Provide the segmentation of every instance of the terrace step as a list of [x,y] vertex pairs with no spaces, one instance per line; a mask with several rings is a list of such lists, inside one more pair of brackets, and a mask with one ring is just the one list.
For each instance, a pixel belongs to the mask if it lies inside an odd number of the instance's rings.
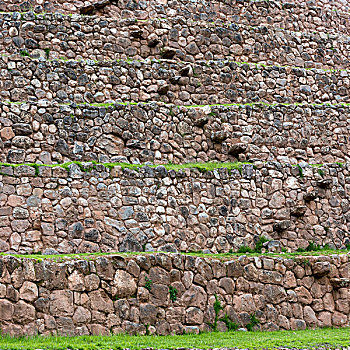
[[[129,256],[119,255],[78,257],[46,259],[40,260],[7,256],[0,257],[1,274],[0,279],[3,292],[10,291],[16,298],[5,297],[0,300],[0,323],[3,334],[19,335],[108,335],[115,333],[144,334],[148,332],[158,335],[192,333],[212,330],[216,314],[213,305],[216,299],[222,308],[217,315],[217,328],[221,331],[228,331],[222,317],[239,327],[248,327],[251,322],[250,315],[254,314],[259,323],[253,328],[263,330],[296,329],[349,325],[349,288],[334,288],[330,282],[333,276],[349,278],[349,254],[327,256],[275,257],[253,257],[227,258],[187,256],[179,254],[158,254]],[[314,272],[320,265],[329,272],[321,278]],[[24,271],[31,271],[30,275]]]
[[261,235],[279,241],[283,246],[293,251],[300,247],[307,247],[310,240],[317,244],[340,248],[350,244],[349,228],[350,218],[348,214],[339,215],[348,204],[346,197],[350,184],[350,164],[331,164],[320,167],[305,166],[301,168],[287,164],[258,162],[253,164],[238,164],[198,165],[201,169],[192,168],[188,165],[177,171],[175,166],[168,166],[169,172],[164,166],[132,168],[91,163],[57,166],[23,165],[15,167],[4,165],[0,167],[1,198],[0,221],[0,250],[4,252],[32,253],[37,252],[80,253],[154,250],[167,251],[205,251],[209,253],[236,251],[242,245],[254,246]]
[[203,0],[191,1],[180,0],[172,1],[121,1],[117,3],[106,1],[96,1],[97,7],[92,3],[77,1],[59,3],[58,1],[45,2],[43,6],[38,5],[36,1],[27,1],[22,4],[16,3],[12,0],[0,1],[0,10],[7,12],[17,11],[21,12],[33,10],[38,13],[47,12],[59,12],[67,14],[73,14],[85,13],[102,15],[111,18],[130,18],[135,17],[142,20],[156,18],[170,18],[178,16],[195,20],[214,21],[218,19],[239,24],[255,26],[269,24],[285,29],[297,31],[318,31],[349,34],[349,14],[346,10],[346,6],[333,7],[339,2],[315,3],[302,1],[298,2],[262,1],[242,1],[238,0],[228,1],[207,1]]
[[341,34],[309,33],[280,30],[269,26],[249,27],[232,24],[219,24],[177,18],[166,20],[150,20],[146,21],[126,20],[116,20],[107,18],[79,16],[65,16],[54,14],[39,15],[36,19],[32,13],[20,14],[0,14],[2,33],[1,43],[4,53],[17,53],[26,49],[30,55],[40,49],[46,52],[50,58],[95,59],[99,60],[112,59],[125,59],[158,58],[173,59],[192,62],[199,60],[223,59],[285,65],[312,68],[349,68],[349,38]]
[[295,164],[301,162],[307,162],[312,164],[349,161],[349,130],[347,123],[350,112],[350,106],[334,105],[265,105],[261,104],[221,106],[185,107],[155,103],[134,105],[127,104],[95,105],[60,105],[46,101],[40,101],[35,103],[15,104],[0,103],[2,116],[0,120],[1,161],[11,163],[36,162],[48,164],[64,162],[74,160],[86,161],[143,163],[149,161],[157,163],[183,163],[192,162],[250,160],[274,160]]
[[0,57],[0,95],[2,99],[14,102],[45,99],[65,103],[71,102],[82,103],[104,103],[112,101],[146,102],[157,101],[179,105],[196,105],[265,102],[263,103],[292,103],[296,102],[340,104],[350,102],[350,89],[349,70],[337,70],[303,69],[295,67],[266,66],[226,61],[198,61],[194,63],[159,60],[133,61],[104,61],[100,62],[84,61],[67,61],[57,60],[51,61],[33,60],[28,57],[14,56],[10,57]]

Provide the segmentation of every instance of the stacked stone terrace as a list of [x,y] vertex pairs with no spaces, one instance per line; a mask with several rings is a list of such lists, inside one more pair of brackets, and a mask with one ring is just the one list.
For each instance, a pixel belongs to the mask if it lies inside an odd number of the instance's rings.
[[[213,306],[216,294],[224,308],[219,317],[227,315],[231,321],[245,328],[253,313],[260,321],[258,328],[269,330],[350,325],[349,285],[350,269],[349,254],[311,257],[245,257],[220,259],[210,254],[237,251],[242,245],[253,247],[263,235],[273,241],[267,247],[294,252],[310,243],[342,249],[350,245],[349,89],[349,8],[340,1],[296,1],[292,3],[276,1],[98,1],[0,1],[0,163],[0,252],[16,254],[62,254],[59,258],[39,260],[9,256],[0,257],[0,323],[2,332],[13,334],[106,334],[123,332],[160,334],[208,331],[215,318]],[[168,169],[163,165],[204,162],[232,162],[209,170],[186,167],[180,170]],[[74,253],[112,253],[89,259],[62,257]],[[206,257],[183,255],[190,252],[204,252]],[[137,256],[122,256],[119,252],[140,252]],[[226,322],[218,321],[219,330],[227,331]],[[136,168],[125,164],[148,164]]]

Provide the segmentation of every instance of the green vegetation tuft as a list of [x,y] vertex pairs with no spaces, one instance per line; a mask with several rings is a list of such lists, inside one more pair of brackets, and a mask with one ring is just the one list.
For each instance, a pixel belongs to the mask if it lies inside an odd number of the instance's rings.
[[271,240],[269,240],[269,239],[264,236],[261,236],[257,242],[255,248],[253,249],[248,246],[243,245],[238,249],[237,253],[251,253],[249,254],[257,253],[261,254],[262,252],[263,244]]
[[151,291],[152,285],[153,283],[151,279],[146,276],[145,279],[145,288],[149,291]]
[[220,318],[220,321],[224,322],[226,326],[228,331],[231,332],[231,331],[235,331],[240,327],[239,324],[232,321],[226,313],[224,316],[225,317]]
[[302,167],[298,164],[296,166],[298,169],[298,171],[300,178],[303,178],[304,176]]
[[219,162],[197,163],[193,163],[175,164],[171,163],[165,164],[141,164],[119,163],[99,163],[95,161],[82,162],[78,161],[71,161],[66,163],[58,164],[48,164],[26,163],[17,164],[5,163],[0,163],[0,166],[16,168],[22,166],[30,166],[36,169],[37,174],[39,174],[39,167],[51,167],[49,168],[60,167],[69,171],[69,165],[75,164],[79,167],[82,172],[88,172],[96,168],[97,164],[103,166],[109,169],[113,169],[115,167],[119,167],[122,169],[127,169],[138,170],[141,168],[146,166],[151,168],[155,168],[159,166],[164,166],[168,170],[173,170],[178,171],[186,169],[197,169],[202,172],[213,171],[217,169],[225,168],[231,171],[235,169],[240,170],[244,164],[252,164],[248,162]]
[[[283,248],[282,253],[273,253],[267,252],[263,253],[249,252],[233,252],[213,254],[207,254],[200,252],[188,252],[190,253],[180,252],[180,254],[199,257],[226,260],[230,260],[244,255],[249,256],[262,256],[286,258],[293,258],[305,256],[323,256],[332,255],[349,254],[350,248],[350,244],[347,244],[345,249],[340,249],[336,250],[330,249],[327,250],[327,244],[322,250],[312,250],[300,249],[300,251],[288,252]],[[11,255],[20,259],[33,259],[39,261],[47,260],[48,259],[59,262],[75,259],[80,260],[78,259],[93,260],[100,256],[108,256],[112,255],[129,257],[137,255],[141,255],[154,254],[154,252],[129,252],[125,253],[119,252],[110,252],[80,253],[65,254],[47,255],[43,255],[39,252],[35,254],[0,253],[0,256],[7,256]],[[168,252],[164,252],[162,253],[173,254]],[[161,251],[157,252],[161,254]]]
[[215,300],[214,304],[213,305],[214,310],[215,314],[214,323],[208,323],[208,324],[212,329],[215,333],[217,330],[217,326],[219,318],[219,314],[222,309],[223,311],[223,306],[222,306],[220,301],[218,298],[217,294],[214,294]]
[[46,59],[49,59],[50,52],[50,48],[44,48],[44,52],[45,52]]
[[[298,247],[297,252],[315,252],[326,251],[330,251],[331,249],[328,244],[327,244],[323,246],[317,244],[312,241],[311,240],[306,248],[299,248]],[[348,251],[350,247],[350,245],[349,244],[349,248],[347,245],[346,248]]]
[[[72,104],[77,108],[81,108],[85,106],[95,107],[114,108],[119,105],[120,106],[135,106],[154,105],[158,105],[165,106],[171,108],[177,107],[189,109],[193,108],[216,107],[234,107],[234,106],[243,108],[248,107],[260,107],[264,106],[269,107],[276,107],[280,106],[291,107],[295,106],[302,107],[330,107],[337,108],[350,107],[350,103],[337,103],[333,104],[327,103],[282,103],[278,102],[274,103],[259,102],[243,103],[212,104],[192,105],[174,105],[174,104],[157,101],[139,102],[119,102],[115,102],[95,103],[88,103],[86,102],[78,104],[74,103],[60,103],[57,105],[66,106],[71,106]],[[5,100],[0,103],[7,104],[13,104],[18,105],[27,104],[27,102],[16,102]]]
[[30,56],[27,50],[20,50],[20,55],[24,57],[29,57]]
[[172,302],[176,301],[178,292],[176,288],[172,286],[169,286],[169,289],[170,299]]
[[251,332],[252,331],[253,331],[255,326],[256,326],[261,322],[255,317],[257,316],[253,313],[248,317],[250,317],[250,321],[246,326],[247,330]]

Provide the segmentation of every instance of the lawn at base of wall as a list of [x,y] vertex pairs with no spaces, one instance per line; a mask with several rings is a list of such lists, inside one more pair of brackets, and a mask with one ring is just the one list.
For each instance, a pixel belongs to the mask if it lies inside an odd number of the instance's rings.
[[341,348],[350,347],[350,328],[342,328],[338,329],[326,328],[321,329],[297,331],[253,332],[249,332],[203,333],[199,335],[190,334],[177,336],[131,336],[127,335],[99,336],[63,337],[28,337],[14,338],[3,336],[0,339],[0,349],[13,350],[34,350],[38,349],[53,350],[61,350],[65,349],[76,350],[97,350],[140,349],[145,348],[164,349],[187,348],[207,349],[212,348],[268,349],[272,349],[278,347],[282,347],[302,349],[311,348]]

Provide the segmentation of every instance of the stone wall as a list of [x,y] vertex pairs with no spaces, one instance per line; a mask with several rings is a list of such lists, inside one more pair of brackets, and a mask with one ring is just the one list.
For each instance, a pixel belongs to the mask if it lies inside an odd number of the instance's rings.
[[86,61],[50,61],[32,60],[28,57],[1,57],[0,62],[0,93],[3,99],[14,101],[24,101],[40,99],[54,100],[58,102],[73,102],[103,103],[110,101],[124,101],[135,102],[160,101],[177,105],[198,105],[263,102],[268,103],[292,103],[296,102],[319,103],[350,103],[350,83],[348,70],[328,70],[312,69],[244,64],[226,61],[202,61],[194,63],[177,62],[164,60],[126,61],[104,61],[100,62]]
[[82,58],[99,60],[125,58],[174,58],[184,61],[219,59],[289,65],[305,67],[344,68],[349,67],[348,38],[343,34],[336,34],[293,32],[281,29],[276,29],[271,26],[250,27],[227,23],[221,25],[204,21],[195,21],[178,17],[167,20],[158,19],[142,21],[134,19],[123,20],[94,16],[65,16],[58,14],[35,15],[31,13],[9,13],[0,15],[1,31],[0,44],[5,52],[16,53],[26,48],[30,53],[38,49],[46,50],[50,58],[66,57],[76,59]]
[[[60,262],[45,260],[20,259],[10,256],[0,257],[0,324],[3,334],[21,335],[48,334],[78,335],[119,333],[146,334],[146,324],[151,334],[178,334],[211,330],[207,323],[213,323],[215,316],[213,305],[216,294],[224,309],[219,314],[220,319],[226,314],[232,321],[243,327],[249,323],[251,313],[262,322],[256,327],[264,330],[303,329],[309,327],[349,326],[349,254],[318,257],[277,258],[263,257],[242,257],[229,261],[176,254],[157,254],[128,257],[115,255],[79,260],[79,258]],[[169,285],[177,290],[176,300],[170,300]],[[218,321],[218,330],[225,331],[226,327],[224,322]],[[147,278],[153,282],[147,284]]]
[[346,125],[349,115],[349,106],[275,105],[242,105],[189,108],[153,103],[149,104],[97,106],[88,105],[74,106],[52,104],[45,100],[37,103],[15,104],[0,104],[0,161],[12,163],[35,162],[47,164],[58,163],[74,160],[94,160],[100,162],[124,162],[137,163],[149,161],[156,163],[175,163],[247,160],[273,160],[295,164],[303,161],[313,164],[349,161],[349,130]]
[[20,166],[16,167],[2,166],[0,180],[0,241],[1,251],[31,252],[46,251],[49,247],[60,253],[110,251],[139,251],[146,250],[227,252],[232,249],[236,250],[242,245],[254,246],[261,235],[281,241],[282,245],[292,250],[308,246],[308,241],[314,241],[318,244],[341,248],[350,243],[349,236],[350,222],[348,192],[350,187],[349,164],[325,166],[321,169],[311,167],[299,168],[286,165],[258,163],[254,165],[245,165],[239,170],[218,169],[214,171],[201,172],[197,169],[191,169],[168,172],[162,165],[156,168],[142,167],[138,171],[116,167],[110,170],[99,164],[95,169],[89,164],[81,168],[75,164],[69,165],[69,171],[60,167],[42,167]]
[[[271,24],[277,27],[295,31],[321,31],[329,33],[349,33],[349,13],[341,11],[346,11],[346,6],[340,2],[328,2],[324,3],[318,2],[314,4],[303,1],[296,1],[288,3],[284,3],[277,1],[210,1],[200,0],[188,2],[184,0],[168,1],[156,1],[152,0],[142,1],[134,1],[124,0],[117,3],[105,1],[96,1],[97,7],[94,6],[93,1],[74,1],[68,2],[64,0],[47,1],[38,6],[38,1],[27,1],[1,0],[0,5],[0,10],[7,12],[16,11],[22,12],[34,9],[35,13],[50,12],[59,12],[67,14],[78,13],[83,13],[103,15],[107,17],[124,18],[137,18],[142,20],[154,18],[171,18],[177,16],[199,20],[221,20],[246,25],[258,25]],[[339,8],[335,11],[338,4]]]

